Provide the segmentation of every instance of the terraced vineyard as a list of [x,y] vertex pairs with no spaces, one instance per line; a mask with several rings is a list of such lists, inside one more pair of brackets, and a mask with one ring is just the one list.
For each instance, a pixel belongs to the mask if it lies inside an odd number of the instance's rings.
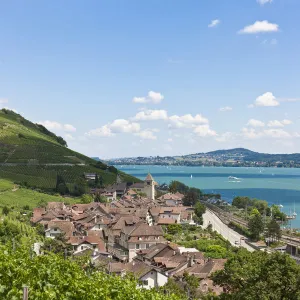
[[69,187],[74,183],[76,179],[86,173],[97,173],[102,179],[104,185],[114,183],[117,178],[117,173],[122,181],[138,181],[137,179],[106,165],[67,148],[66,143],[62,138],[57,136],[41,125],[35,124],[27,120],[20,115],[8,110],[2,109],[0,112],[0,178],[5,178],[17,183],[26,183],[26,185],[46,190],[50,190],[55,188],[57,175],[61,175]]

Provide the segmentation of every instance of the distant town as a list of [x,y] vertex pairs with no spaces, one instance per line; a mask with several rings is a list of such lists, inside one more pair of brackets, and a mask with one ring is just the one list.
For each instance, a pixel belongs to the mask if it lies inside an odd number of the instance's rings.
[[224,150],[220,150],[204,153],[198,153],[179,156],[160,156],[138,157],[117,158],[108,160],[106,162],[111,165],[166,165],[189,166],[212,166],[235,167],[261,167],[296,168],[300,167],[300,154],[269,154],[256,152],[242,148],[235,148],[237,149]]

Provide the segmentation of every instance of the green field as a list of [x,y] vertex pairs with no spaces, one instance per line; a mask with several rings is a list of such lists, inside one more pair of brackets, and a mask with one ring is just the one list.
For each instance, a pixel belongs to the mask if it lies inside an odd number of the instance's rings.
[[16,209],[21,208],[26,205],[28,205],[30,209],[36,207],[38,203],[42,200],[48,202],[63,202],[76,203],[80,202],[80,199],[72,198],[66,198],[59,196],[55,196],[44,194],[33,190],[22,188],[18,188],[16,185],[17,190],[13,191],[14,187],[14,184],[8,181],[0,179],[0,207],[6,206],[10,207],[14,207]]
[[49,191],[55,189],[56,183],[57,175],[61,175],[71,191],[75,181],[85,173],[96,173],[101,178],[104,185],[108,185],[117,181],[117,173],[122,181],[135,182],[140,181],[132,176],[126,174],[106,165],[67,148],[66,143],[62,138],[55,135],[42,126],[31,122],[27,120],[20,115],[8,110],[2,109],[0,112],[0,179],[7,179],[16,183],[21,183],[31,187],[37,188]]

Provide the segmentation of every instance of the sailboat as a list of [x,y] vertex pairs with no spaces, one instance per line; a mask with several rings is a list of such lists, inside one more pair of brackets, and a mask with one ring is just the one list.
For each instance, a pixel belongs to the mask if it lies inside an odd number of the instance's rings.
[[192,174],[191,177],[190,175],[191,179],[193,178]]
[[293,215],[296,219],[297,214],[295,210],[295,200],[294,203],[294,210]]

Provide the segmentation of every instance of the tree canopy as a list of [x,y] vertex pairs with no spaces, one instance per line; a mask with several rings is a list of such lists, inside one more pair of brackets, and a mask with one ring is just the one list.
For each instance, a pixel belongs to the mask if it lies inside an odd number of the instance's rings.
[[230,294],[222,294],[219,299],[254,300],[252,299],[292,300],[300,299],[300,266],[291,258],[286,254],[282,254],[277,252],[270,254],[261,251],[249,252],[244,249],[241,249],[226,262],[224,270],[219,271],[213,274],[212,278],[216,284],[223,286]]
[[110,275],[100,272],[95,272],[88,262],[80,260],[78,262],[70,259],[64,259],[63,256],[51,253],[39,256],[29,255],[28,249],[24,248],[19,248],[14,251],[8,247],[0,246],[0,274],[1,278],[0,289],[0,299],[20,299],[22,294],[22,289],[25,284],[29,289],[29,299],[61,300],[74,299],[100,300],[101,299],[127,300],[131,299],[142,300],[146,300],[181,299],[172,293],[169,297],[154,290],[137,289],[137,282],[133,279]]

